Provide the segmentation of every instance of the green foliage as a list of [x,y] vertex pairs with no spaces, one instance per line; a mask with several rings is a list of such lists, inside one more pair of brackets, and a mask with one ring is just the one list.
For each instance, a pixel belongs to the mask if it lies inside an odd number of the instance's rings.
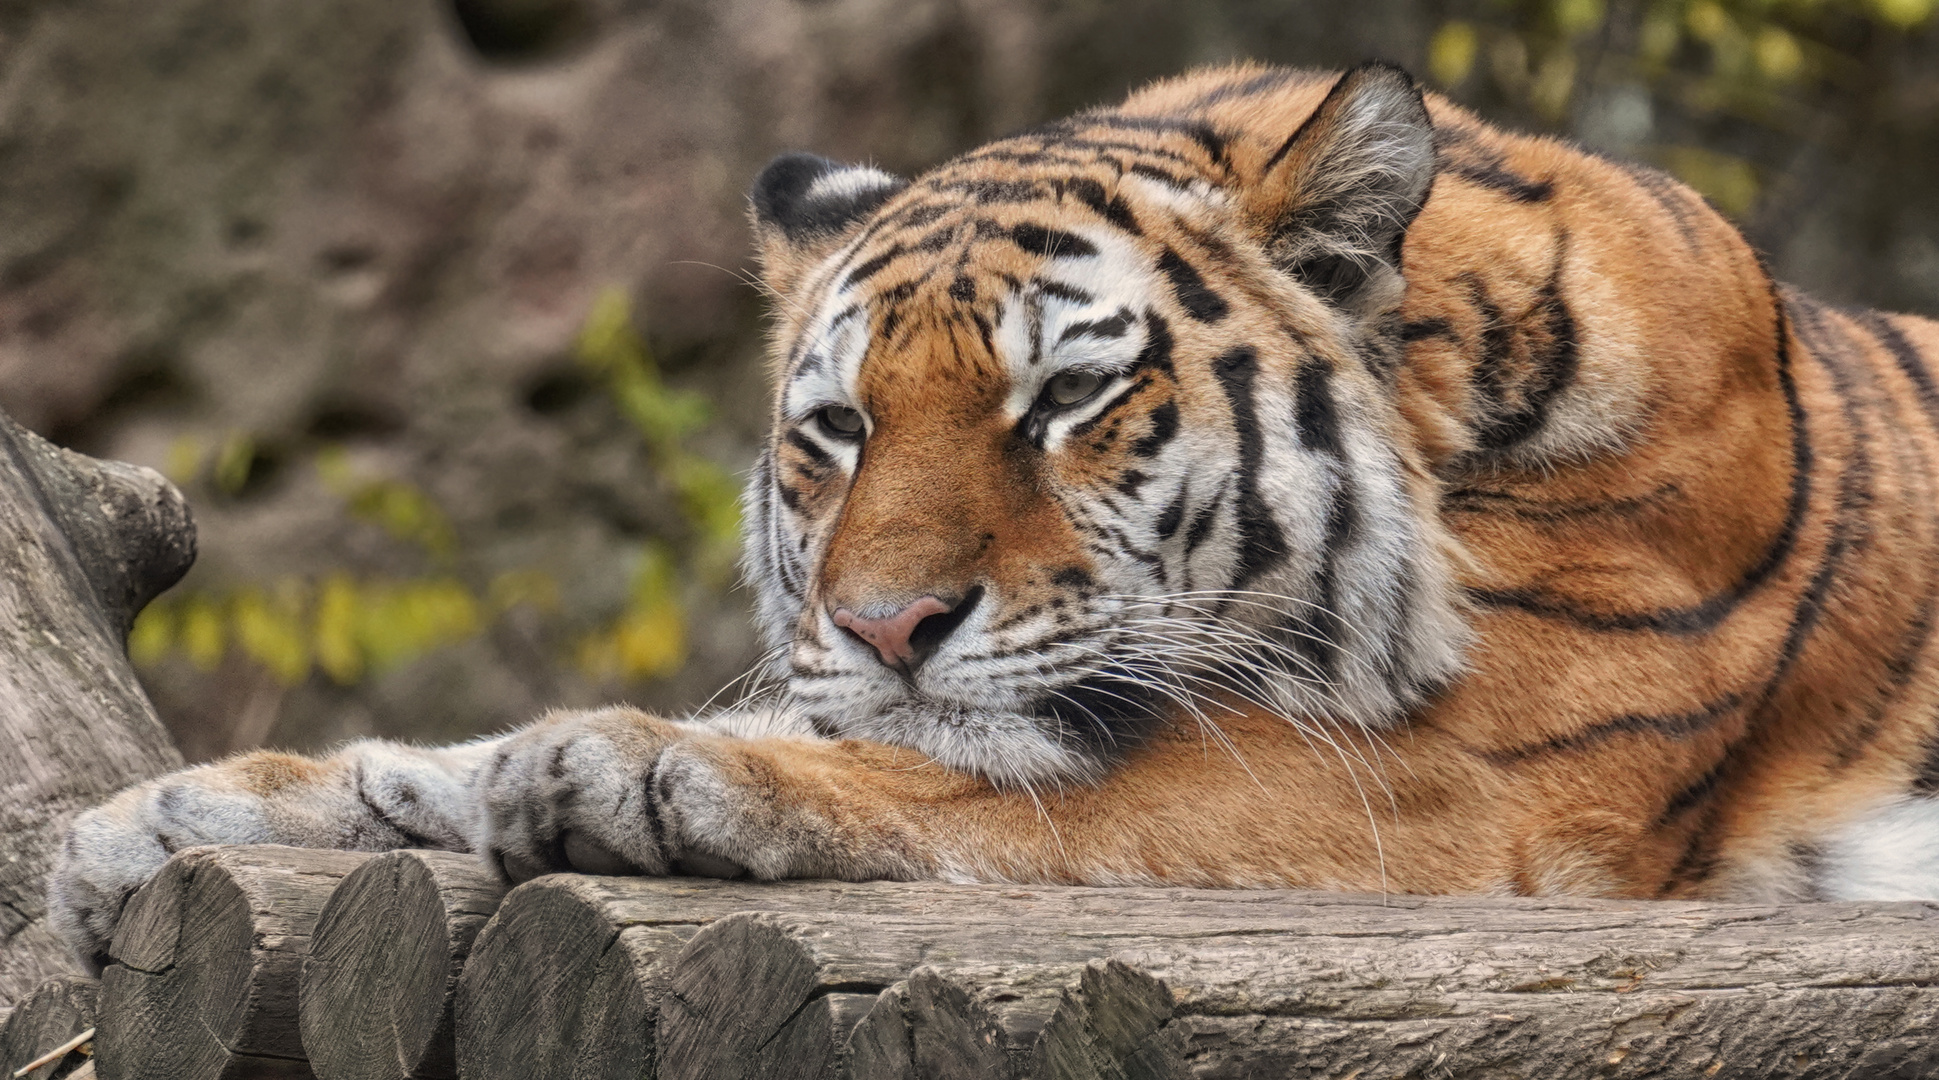
[[[1814,95],[1860,82],[1875,63],[1873,52],[1933,19],[1939,0],[1481,0],[1473,18],[1447,21],[1428,43],[1427,70],[1437,84],[1464,97],[1496,97],[1559,126],[1598,88],[1633,87],[1690,117],[1722,119],[1788,133],[1800,124],[1802,107]],[[1655,142],[1645,103],[1641,106],[1643,139],[1631,151],[1652,158],[1733,215],[1748,215],[1762,194],[1762,181],[1753,162],[1709,147]]]
[[[363,474],[340,446],[322,446],[310,456],[317,479],[348,515],[418,553],[433,572],[414,578],[358,576],[346,570],[223,589],[177,590],[147,606],[129,637],[130,656],[146,667],[174,657],[211,671],[234,651],[258,664],[286,686],[319,675],[348,686],[477,636],[508,611],[521,606],[564,620],[556,577],[541,567],[524,567],[480,580],[448,515],[430,494],[400,478]],[[594,678],[635,680],[669,676],[686,662],[688,631],[681,583],[690,579],[721,587],[731,576],[738,543],[738,491],[731,473],[686,446],[712,420],[712,410],[704,397],[668,388],[632,320],[624,293],[610,289],[594,304],[575,346],[576,360],[602,383],[611,402],[644,440],[656,473],[678,498],[687,535],[643,540],[637,548],[626,605],[615,617],[573,639],[569,661]],[[166,470],[179,485],[205,483],[216,493],[235,497],[248,484],[259,447],[254,437],[231,432],[214,450],[191,436],[178,441],[169,451]]]
[[718,586],[730,578],[739,543],[738,486],[729,472],[685,447],[684,439],[712,419],[709,404],[698,395],[667,389],[646,343],[634,329],[626,294],[611,288],[598,297],[579,337],[576,350],[579,363],[605,382],[610,397],[646,441],[658,472],[671,483],[694,535],[682,558],[664,543],[646,543],[639,551],[627,608],[611,623],[581,638],[575,656],[581,669],[597,677],[648,678],[677,670],[686,657],[686,618],[676,585],[682,570]]
[[608,289],[597,299],[575,346],[578,360],[590,372],[604,380],[609,395],[642,436],[653,453],[656,469],[671,482],[681,501],[685,519],[697,530],[693,567],[718,584],[730,573],[738,548],[739,486],[731,474],[709,459],[687,449],[683,441],[713,419],[710,404],[700,395],[666,388],[647,345],[634,328],[626,295],[619,289]]

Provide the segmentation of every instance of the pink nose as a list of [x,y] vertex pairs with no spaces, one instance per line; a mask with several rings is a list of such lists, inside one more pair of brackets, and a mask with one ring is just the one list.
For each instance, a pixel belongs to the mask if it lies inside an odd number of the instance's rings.
[[930,616],[950,613],[954,608],[933,596],[924,596],[893,615],[877,619],[862,618],[846,608],[837,609],[833,615],[833,623],[859,637],[877,650],[883,662],[893,668],[904,669],[912,666],[917,657],[911,639],[917,626]]

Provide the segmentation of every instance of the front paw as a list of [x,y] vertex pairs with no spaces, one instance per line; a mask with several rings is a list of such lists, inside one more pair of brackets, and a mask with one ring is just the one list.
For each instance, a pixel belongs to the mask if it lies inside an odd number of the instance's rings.
[[506,739],[483,770],[483,833],[475,847],[494,861],[509,880],[521,881],[546,873],[572,871],[601,874],[666,874],[678,856],[677,838],[668,834],[652,790],[653,775],[663,752],[681,736],[680,727],[629,708],[617,707],[577,713],[556,713]]

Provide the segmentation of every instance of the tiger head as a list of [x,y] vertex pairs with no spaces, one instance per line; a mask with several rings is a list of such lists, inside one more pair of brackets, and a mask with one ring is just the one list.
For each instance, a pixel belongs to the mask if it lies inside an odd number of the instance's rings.
[[1267,138],[1164,112],[1095,111],[981,148],[910,182],[875,169],[791,154],[766,167],[750,196],[765,280],[777,300],[774,428],[746,494],[747,560],[763,630],[785,674],[789,708],[825,735],[884,741],[1005,784],[1092,779],[1162,722],[1216,722],[1225,709],[1259,707],[1290,719],[1378,726],[1391,722],[1457,674],[1467,631],[1450,582],[1451,542],[1433,519],[1431,488],[1396,407],[1402,243],[1436,175],[1433,131],[1420,91],[1403,71],[1374,63],[1311,87],[1316,106],[1304,123]]

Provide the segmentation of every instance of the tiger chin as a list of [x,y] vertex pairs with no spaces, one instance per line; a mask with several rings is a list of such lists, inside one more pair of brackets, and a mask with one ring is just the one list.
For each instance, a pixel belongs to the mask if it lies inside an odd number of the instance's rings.
[[555,714],[496,739],[431,750],[366,740],[321,760],[255,753],[153,780],[76,819],[51,885],[55,922],[85,961],[101,963],[122,904],[174,849],[197,843],[275,842],[368,849],[413,845],[475,850],[515,880],[553,871],[1680,897],[1939,897],[1939,671],[1931,638],[1939,586],[1939,324],[1826,306],[1774,282],[1736,229],[1673,178],[1555,141],[1496,131],[1386,64],[1336,74],[1244,66],[1203,70],[970,152],[912,180],[797,153],[774,161],[754,183],[750,215],[775,310],[773,427],[744,496],[747,566],[778,689],[718,714],[673,721],[622,708]]

